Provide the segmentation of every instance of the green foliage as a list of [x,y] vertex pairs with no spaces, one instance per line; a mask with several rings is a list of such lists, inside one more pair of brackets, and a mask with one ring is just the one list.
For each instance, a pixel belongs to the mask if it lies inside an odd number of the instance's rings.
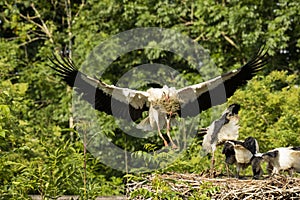
[[[300,95],[299,86],[299,50],[300,46],[299,13],[300,5],[297,0],[263,1],[250,0],[244,1],[223,1],[207,0],[189,1],[169,0],[108,1],[65,1],[9,0],[0,2],[0,164],[0,199],[27,199],[29,194],[40,194],[45,198],[55,198],[64,194],[78,194],[83,199],[92,199],[99,195],[115,195],[124,193],[123,174],[103,164],[89,153],[85,154],[82,142],[83,134],[78,130],[85,126],[84,122],[77,124],[78,134],[70,124],[72,96],[70,88],[67,88],[48,66],[52,52],[66,51],[79,66],[96,46],[118,33],[138,27],[156,27],[169,28],[188,36],[208,50],[211,58],[221,70],[213,73],[210,69],[202,69],[209,74],[218,74],[238,67],[247,61],[261,45],[266,45],[271,58],[270,63],[263,71],[261,75],[250,81],[248,85],[240,90],[230,99],[229,103],[236,102],[242,104],[240,139],[253,136],[258,139],[262,152],[278,146],[300,145],[300,120],[298,112]],[[112,118],[102,113],[97,113],[99,126],[101,130],[99,137],[93,141],[105,146],[104,136],[118,146],[133,152],[133,157],[140,158],[149,163],[155,163],[158,159],[171,158],[175,161],[166,167],[156,166],[160,173],[171,171],[201,173],[209,168],[210,158],[201,156],[201,138],[196,138],[180,157],[172,150],[151,157],[145,152],[154,152],[162,147],[161,141],[156,135],[145,139],[137,139],[122,132]],[[105,72],[102,78],[111,83],[116,83],[123,74],[135,66],[147,63],[160,63],[176,69],[191,85],[207,78],[200,75],[190,63],[179,56],[159,49],[152,48],[130,52],[117,58]],[[135,195],[158,198],[178,198],[178,194],[173,192],[163,180],[157,179],[152,183],[158,188],[162,187],[166,193],[144,191],[136,191]],[[198,127],[207,127],[213,119],[217,118],[226,105],[217,108],[219,113],[203,112]],[[198,191],[194,191],[194,197],[207,198],[215,189],[209,183]],[[222,156],[219,148],[216,154],[216,166],[220,171],[224,170]],[[172,133],[178,142],[183,140],[184,136],[177,135],[176,128]],[[182,44],[173,44],[177,48],[183,48]],[[115,52],[105,52],[108,57]],[[81,112],[88,110],[86,106]],[[167,39],[166,43],[173,42]]]
[[300,90],[298,86],[299,82],[298,76],[295,74],[290,75],[285,71],[274,71],[264,78],[258,77],[249,82],[245,90],[239,90],[230,101],[233,102],[240,102],[242,107],[240,120],[241,128],[240,127],[241,138],[244,138],[248,136],[252,136],[258,139],[262,152],[276,147],[285,146],[300,146],[300,140],[299,134],[300,128],[300,119],[297,108],[300,106]]

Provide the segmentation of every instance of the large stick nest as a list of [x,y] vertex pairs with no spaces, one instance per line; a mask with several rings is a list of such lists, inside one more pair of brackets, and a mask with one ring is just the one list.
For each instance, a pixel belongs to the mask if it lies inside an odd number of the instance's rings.
[[[127,191],[128,197],[132,191],[133,192],[142,189],[144,189],[155,194],[163,194],[166,192],[162,188],[167,186],[172,192],[183,199],[188,199],[204,191],[210,191],[204,194],[211,199],[225,200],[226,199],[230,200],[235,199],[300,199],[300,178],[293,178],[282,176],[274,176],[260,180],[247,179],[243,180],[234,178],[207,178],[201,175],[193,174],[185,174],[173,173],[171,174],[154,174],[143,177],[137,181],[132,180],[127,183]],[[134,196],[134,199],[153,199],[150,197],[146,198],[142,195]],[[160,180],[161,189],[156,183]],[[210,190],[209,188],[215,188]]]

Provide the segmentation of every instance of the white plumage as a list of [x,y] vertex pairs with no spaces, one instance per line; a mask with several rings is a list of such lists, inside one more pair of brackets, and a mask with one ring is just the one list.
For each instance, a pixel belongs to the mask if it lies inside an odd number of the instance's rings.
[[281,170],[283,171],[288,170],[290,176],[292,176],[293,171],[299,172],[300,174],[300,147],[281,147],[269,151],[263,154],[262,153],[262,158],[266,161],[268,162],[268,170],[269,170],[274,174],[278,174]]
[[[149,116],[140,123],[137,127],[146,130],[153,129],[157,129],[166,147],[168,143],[161,134],[161,129],[167,127],[167,134],[173,147],[176,147],[169,134],[171,120],[176,116],[184,117],[193,117],[197,115],[201,112],[213,106],[226,102],[226,99],[233,95],[237,88],[247,83],[267,62],[267,53],[260,49],[257,53],[250,61],[240,68],[227,73],[204,82],[178,89],[173,87],[163,86],[163,88],[151,88],[146,91],[142,91],[118,87],[113,85],[109,85],[101,81],[80,72],[71,60],[65,57],[50,59],[53,64],[52,68],[55,69],[62,78],[69,86],[74,87],[77,92],[82,94],[82,98],[91,104],[96,110],[104,112],[115,117],[129,121],[136,121],[141,119],[143,111],[149,111]],[[211,95],[215,98],[212,102]]]
[[235,155],[237,163],[250,163],[251,159],[253,156],[253,154],[247,149],[243,146],[239,144],[233,144],[234,146]]
[[239,174],[241,169],[245,169],[246,168],[250,165],[252,165],[253,177],[254,178],[256,179],[260,177],[260,176],[263,172],[258,161],[256,160],[255,159],[259,152],[259,147],[258,143],[256,139],[252,137],[249,137],[244,140],[246,141],[229,140],[225,142],[222,153],[225,154],[226,158],[225,163],[228,164],[235,164],[237,172],[236,173],[236,177],[239,178]]
[[211,175],[212,175],[214,167],[215,158],[214,157],[214,152],[216,151],[217,145],[222,145],[225,141],[230,140],[235,140],[237,139],[239,135],[238,133],[239,125],[238,126],[239,118],[238,114],[240,107],[240,105],[236,104],[232,104],[223,112],[221,117],[218,119],[212,122],[210,126],[207,129],[207,134],[205,135],[204,136],[202,144],[204,154],[212,153],[211,164]]
[[[239,117],[236,115],[232,116],[226,116],[228,120],[228,123],[225,123],[225,118],[223,124],[219,131],[216,130],[218,127],[217,123],[220,121],[213,121],[211,125],[207,128],[207,133],[208,134],[204,135],[202,146],[205,153],[211,153],[215,151],[217,146],[218,145],[223,144],[225,141],[230,140],[237,140],[239,135],[239,126],[238,121],[239,123]],[[226,113],[226,109],[225,114],[226,115],[229,113]],[[222,118],[218,119],[222,121]]]

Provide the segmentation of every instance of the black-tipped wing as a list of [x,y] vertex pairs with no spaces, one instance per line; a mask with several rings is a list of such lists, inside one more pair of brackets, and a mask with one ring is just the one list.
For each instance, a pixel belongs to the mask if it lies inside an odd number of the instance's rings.
[[249,138],[246,138],[243,144],[243,146],[247,149],[254,155],[259,152],[259,148],[258,143],[256,139],[252,137],[247,137]]
[[79,94],[82,94],[82,98],[86,101],[92,105],[92,107],[99,111],[102,111],[109,115],[112,115],[118,118],[124,119],[130,121],[132,120],[135,121],[142,118],[142,112],[148,109],[146,105],[147,99],[147,93],[145,92],[138,91],[125,88],[121,88],[106,84],[96,79],[90,77],[80,72],[70,59],[62,56],[60,60],[54,55],[54,59],[50,59],[54,66],[49,66],[57,71],[59,76],[70,86],[74,88]]
[[262,47],[257,53],[250,61],[240,68],[236,70],[231,71],[220,76],[205,82],[180,89],[178,95],[182,98],[184,103],[182,104],[181,113],[181,117],[195,116],[201,112],[213,106],[219,105],[226,102],[227,98],[231,97],[238,88],[246,84],[248,80],[252,79],[256,74],[263,66],[267,64],[268,58],[267,54]]
[[[72,61],[65,57],[58,58],[54,56],[54,59],[50,59],[53,64],[52,68],[55,69],[58,73],[69,86],[74,87],[76,91],[82,94],[82,98],[88,102],[97,110],[102,111],[110,115],[114,115],[115,117],[135,121],[142,118],[142,112],[148,110],[149,103],[148,102],[149,93],[130,89],[117,87],[112,85],[108,85],[96,79],[90,77],[80,72],[75,66]],[[198,115],[201,112],[213,106],[224,103],[235,92],[237,88],[243,85],[255,75],[257,71],[267,63],[267,54],[261,49],[254,58],[241,68],[230,72],[205,82],[190,86],[177,90],[179,98],[183,101],[179,113],[181,117],[194,116]]]

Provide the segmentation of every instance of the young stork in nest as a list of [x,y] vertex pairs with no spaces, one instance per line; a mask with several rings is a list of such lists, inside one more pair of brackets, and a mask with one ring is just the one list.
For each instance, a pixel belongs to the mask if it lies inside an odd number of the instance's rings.
[[[79,71],[79,70],[71,60],[63,56],[59,59],[54,55],[54,59],[50,59],[53,65],[50,67],[57,71],[59,76],[70,86],[75,88],[78,93],[82,94],[82,98],[92,105],[94,109],[104,112],[115,117],[129,121],[136,121],[142,119],[144,111],[148,111],[148,117],[142,121],[137,127],[146,130],[157,130],[166,147],[169,145],[167,141],[161,133],[161,129],[166,127],[168,136],[172,147],[176,148],[175,144],[171,138],[169,133],[170,125],[170,120],[176,116],[184,118],[197,116],[201,112],[213,106],[224,103],[239,87],[245,85],[267,62],[267,53],[261,48],[254,57],[242,67],[207,81],[177,89],[173,87],[163,86],[163,88],[151,88],[146,91],[141,91],[128,88],[124,88],[106,84],[100,80],[91,77]],[[210,99],[214,97],[213,101]]]
[[223,144],[228,140],[235,140],[238,138],[239,134],[238,130],[239,128],[238,121],[239,123],[239,118],[238,113],[240,109],[240,105],[238,104],[231,104],[223,113],[221,117],[218,119],[212,122],[210,126],[207,128],[207,132],[204,136],[202,144],[203,150],[205,154],[212,153],[210,173],[212,175],[214,168],[215,159],[214,157],[214,153],[218,145],[222,145]]
[[[255,179],[259,179],[259,178],[263,173],[263,171],[260,165],[261,159],[261,155],[259,152],[259,147],[258,143],[256,139],[252,137],[247,137],[244,141],[230,140],[226,141],[224,145],[222,153],[225,154],[226,158],[225,161],[227,169],[229,169],[227,165],[230,165],[235,164],[236,166],[236,178],[240,178],[239,174],[241,169],[245,169],[250,165],[252,166],[253,178]],[[228,170],[227,170],[228,175],[229,175]]]

